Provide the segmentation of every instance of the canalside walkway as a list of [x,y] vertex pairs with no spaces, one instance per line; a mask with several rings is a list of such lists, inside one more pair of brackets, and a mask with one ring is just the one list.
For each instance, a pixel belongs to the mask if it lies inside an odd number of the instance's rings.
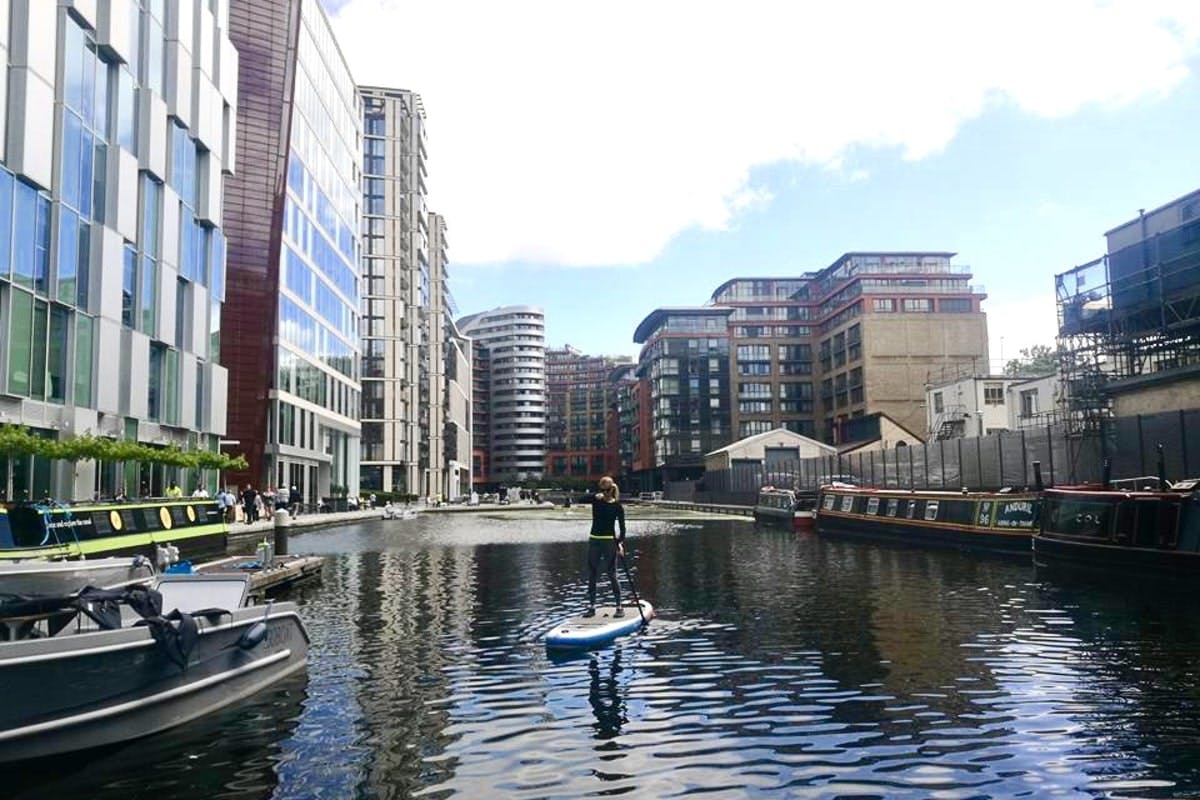
[[[340,525],[381,518],[382,514],[381,508],[354,511],[321,513],[303,513],[297,516],[289,516],[287,526],[291,530],[305,530]],[[261,519],[249,524],[239,521],[230,524],[228,535],[230,548],[242,549],[243,545],[250,544],[255,545],[265,537],[273,536],[276,526],[275,519],[269,520]]]
[[648,500],[646,501],[635,501],[640,505],[661,508],[708,513],[725,514],[752,517],[754,512],[753,506],[662,500]]

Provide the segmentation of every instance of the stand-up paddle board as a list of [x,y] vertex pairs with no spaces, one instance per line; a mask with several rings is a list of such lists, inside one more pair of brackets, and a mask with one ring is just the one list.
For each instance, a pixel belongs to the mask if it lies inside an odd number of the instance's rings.
[[640,629],[643,624],[643,615],[647,622],[653,617],[654,611],[651,603],[643,599],[640,603],[642,612],[638,614],[637,605],[625,604],[623,617],[614,617],[616,608],[612,606],[598,606],[595,610],[595,615],[590,617],[575,616],[557,623],[546,635],[545,639],[547,648],[586,648],[604,644],[618,637]]

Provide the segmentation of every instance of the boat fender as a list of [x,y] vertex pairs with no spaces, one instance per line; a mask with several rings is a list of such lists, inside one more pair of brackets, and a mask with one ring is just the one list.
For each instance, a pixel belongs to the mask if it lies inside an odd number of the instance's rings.
[[268,602],[262,619],[255,623],[240,636],[236,644],[241,650],[249,650],[255,648],[266,638],[268,631],[267,621],[270,611],[272,603]]
[[256,622],[241,635],[238,640],[237,645],[241,650],[249,650],[258,646],[266,637],[268,630],[266,623],[260,620]]

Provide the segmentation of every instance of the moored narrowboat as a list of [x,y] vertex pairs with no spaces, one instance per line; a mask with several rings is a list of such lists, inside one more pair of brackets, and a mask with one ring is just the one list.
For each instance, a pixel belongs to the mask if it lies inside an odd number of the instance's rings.
[[765,487],[759,491],[754,510],[755,521],[762,524],[784,526],[796,531],[812,531],[815,526],[817,496],[813,492],[802,492],[772,487]]
[[1146,488],[1146,478],[1129,482],[1137,488],[1122,489],[1118,480],[1107,486],[1062,487],[1044,490],[1043,524],[1033,540],[1037,562],[1116,568],[1128,572],[1200,574],[1200,478],[1170,484],[1154,482],[1155,488]]
[[822,487],[817,514],[817,532],[873,538],[885,538],[913,544],[929,544],[1010,552],[1028,552],[1032,535],[1038,525],[1041,501],[1038,493],[915,491],[892,489],[870,489],[836,485]]
[[140,554],[154,559],[158,545],[172,544],[179,549],[179,558],[196,561],[223,556],[226,551],[228,527],[215,500],[204,498],[84,503],[76,505],[14,504],[0,509],[0,560],[31,559],[67,559]]

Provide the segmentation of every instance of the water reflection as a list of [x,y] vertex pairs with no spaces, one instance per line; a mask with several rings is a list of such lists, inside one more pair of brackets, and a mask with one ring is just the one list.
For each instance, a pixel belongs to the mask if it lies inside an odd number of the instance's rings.
[[376,523],[297,536],[294,549],[329,554],[323,581],[295,593],[313,641],[306,688],[179,730],[179,744],[158,753],[148,775],[140,744],[80,763],[99,778],[17,784],[24,796],[124,797],[148,784],[162,793],[232,797],[576,797],[605,793],[658,797],[704,792],[706,796],[1043,797],[1173,797],[1200,794],[1200,759],[1191,745],[1200,737],[1200,608],[1190,595],[1042,574],[1026,560],[759,531],[739,522],[631,522],[637,588],[659,611],[649,628],[601,650],[564,657],[546,652],[540,635],[586,603],[584,524],[575,519],[437,518],[429,515],[407,524]]
[[308,695],[306,678],[302,674],[289,678],[245,703],[151,737],[119,745],[29,761],[0,768],[0,785],[6,798],[29,800],[36,798],[105,797],[195,797],[254,798],[271,797],[283,783],[282,772],[295,757],[289,740],[296,730]]

